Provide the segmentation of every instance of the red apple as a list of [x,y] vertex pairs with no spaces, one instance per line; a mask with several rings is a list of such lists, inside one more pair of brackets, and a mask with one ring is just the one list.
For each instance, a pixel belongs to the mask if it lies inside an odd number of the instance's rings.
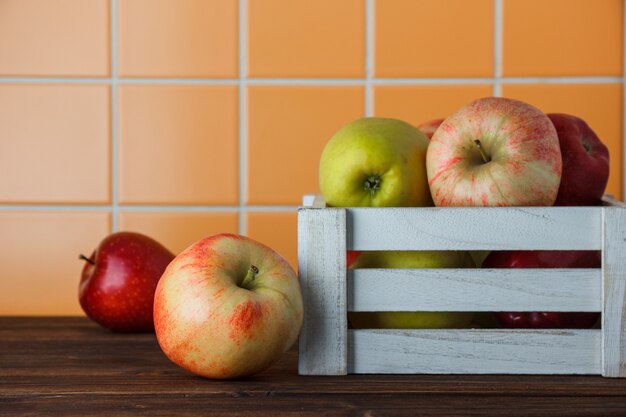
[[347,251],[346,258],[346,265],[349,269],[359,257],[361,255],[362,251]]
[[587,123],[583,120],[575,116],[564,114],[547,114],[556,129],[560,143],[563,165],[562,177],[555,204],[561,206],[576,206],[599,205],[605,190],[609,175],[609,153],[607,148]]
[[264,370],[277,360],[295,341],[301,328],[303,317],[303,304],[297,276],[285,259],[268,247],[249,238],[230,234],[220,234],[199,241],[185,250],[170,263],[158,285],[154,302],[154,320],[157,339],[165,355],[176,364],[193,373],[210,378],[234,378],[250,375]]
[[531,105],[512,99],[489,97],[476,100],[449,116],[435,132],[428,147],[426,159],[428,179],[433,199],[437,206],[540,206],[553,205],[557,195],[561,175],[562,165],[558,136],[552,123],[546,115]]
[[86,315],[99,324],[111,330],[119,332],[149,332],[154,330],[153,317],[153,305],[155,289],[160,278],[165,269],[174,256],[171,252],[154,240],[142,234],[129,232],[118,232],[105,238],[89,258],[80,255],[86,262],[82,272],[79,289],[79,302]]
[[[597,251],[497,251],[491,253],[484,261],[483,268],[599,268],[601,264],[601,252]],[[588,328],[593,326],[600,317],[600,313],[540,312],[499,312],[493,314],[503,327],[512,328]]]
[[430,139],[431,139],[434,133],[444,120],[445,119],[441,118],[439,119],[435,119],[422,123],[416,127],[423,133]]

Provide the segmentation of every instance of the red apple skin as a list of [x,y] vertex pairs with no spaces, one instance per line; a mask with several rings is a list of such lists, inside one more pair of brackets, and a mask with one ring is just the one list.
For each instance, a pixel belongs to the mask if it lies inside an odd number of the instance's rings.
[[446,119],[440,118],[439,119],[435,119],[422,123],[416,127],[423,133],[424,133],[430,140],[437,129],[443,122]]
[[[245,377],[265,370],[281,357],[297,339],[303,320],[303,303],[297,276],[286,260],[270,248],[249,238],[231,234],[221,234],[200,240],[178,255],[167,268],[158,285],[154,302],[154,318],[157,340],[165,355],[173,362],[194,374],[208,378],[219,379]],[[246,283],[253,269],[257,271],[255,277]]]
[[538,109],[526,103],[517,100],[495,97],[486,97],[474,101],[458,110],[442,123],[430,140],[426,157],[427,177],[435,206],[552,206],[556,200],[562,169],[562,161],[557,133],[550,119]]
[[575,116],[564,114],[547,114],[557,131],[561,150],[563,165],[562,177],[555,205],[560,206],[591,206],[600,204],[608,181],[609,173],[609,152],[607,148],[601,141],[597,135],[585,121]]
[[346,260],[346,265],[349,269],[352,265],[358,258],[361,255],[362,251],[347,251]]
[[[599,268],[601,264],[601,252],[597,251],[497,251],[492,253],[485,259],[482,268]],[[600,317],[600,313],[541,312],[498,312],[493,314],[499,323],[505,328],[588,328],[592,327]]]
[[119,232],[110,235],[101,242],[90,258],[95,263],[85,262],[79,286],[79,302],[86,315],[102,326],[116,332],[133,333],[154,331],[153,316],[153,300],[158,281],[169,263],[174,259],[174,255],[159,243],[147,236],[131,232]]

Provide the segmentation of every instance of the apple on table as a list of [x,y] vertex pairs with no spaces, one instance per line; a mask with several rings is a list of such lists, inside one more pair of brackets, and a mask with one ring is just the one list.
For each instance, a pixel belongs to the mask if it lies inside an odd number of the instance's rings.
[[303,317],[303,304],[298,280],[294,271],[284,258],[268,247],[247,237],[230,234],[219,234],[199,241],[187,248],[170,263],[158,284],[154,302],[154,322],[158,343],[167,357],[182,368],[201,376],[218,379],[242,377],[262,371],[275,362],[295,341],[301,328]]
[[149,332],[154,330],[153,317],[153,306],[154,296],[158,281],[168,264],[174,259],[174,255],[166,248],[148,236],[131,232],[119,232],[110,235],[104,239],[90,257],[80,256],[85,262],[79,286],[79,302],[86,315],[99,324],[111,330],[119,332]]

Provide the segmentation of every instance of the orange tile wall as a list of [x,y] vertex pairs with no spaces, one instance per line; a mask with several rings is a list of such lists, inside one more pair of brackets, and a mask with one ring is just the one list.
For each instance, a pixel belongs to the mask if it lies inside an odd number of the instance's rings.
[[89,0],[0,0],[0,293],[0,315],[81,315],[76,289],[82,264],[76,255],[89,252],[110,232],[129,229],[153,236],[177,253],[199,238],[223,231],[249,235],[275,248],[296,266],[296,209],[303,194],[317,192],[317,160],[326,140],[343,124],[363,116],[398,117],[414,124],[445,116],[474,98],[491,95],[523,99],[548,112],[570,112],[587,120],[611,150],[611,173],[608,192],[622,198],[624,0]]

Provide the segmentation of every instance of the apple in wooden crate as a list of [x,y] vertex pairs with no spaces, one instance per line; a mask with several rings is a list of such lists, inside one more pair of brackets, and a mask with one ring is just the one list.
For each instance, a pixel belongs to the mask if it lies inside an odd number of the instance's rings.
[[284,258],[267,246],[246,237],[230,234],[221,234],[200,240],[178,255],[170,264],[159,282],[154,300],[154,321],[158,342],[167,357],[182,368],[201,376],[220,379],[247,376],[264,370],[276,361],[295,341],[301,328],[303,317],[303,305],[298,279],[294,271]]
[[[601,264],[601,253],[597,251],[494,251],[483,261],[483,268],[599,268]],[[600,313],[580,312],[498,312],[493,314],[502,326],[510,328],[585,328],[592,327],[600,317]]]
[[154,296],[158,281],[167,266],[174,256],[171,252],[150,237],[138,233],[128,232],[118,232],[106,237],[89,257],[80,255],[85,262],[79,286],[79,302],[86,315],[99,324],[114,331],[123,332],[149,332],[154,330],[153,317],[153,306]]
[[433,206],[426,178],[425,157],[429,139],[414,126],[397,119],[379,118],[371,118],[359,119],[348,124],[339,130],[324,147],[319,164],[319,180],[320,190],[328,206],[339,207],[388,207]]
[[[469,253],[464,251],[366,251],[358,253],[352,253],[353,260],[347,265],[351,268],[472,268],[476,265]],[[393,311],[389,312],[348,312],[348,320],[353,328],[400,328],[404,329],[419,328],[459,328],[468,327],[474,314],[465,312],[418,312]]]
[[550,119],[538,109],[523,102],[505,98],[489,97],[476,100],[457,111],[442,123],[431,138],[426,157],[427,174],[431,192],[435,205],[440,206],[548,206],[554,204],[558,191],[562,169],[561,155],[557,133]]
[[424,133],[430,140],[437,129],[445,119],[441,118],[437,119],[435,119],[424,122],[418,125],[417,128],[423,133]]
[[562,206],[587,206],[600,204],[606,187],[609,175],[609,153],[607,148],[587,123],[579,117],[565,114],[547,114],[555,127],[559,138],[563,164],[561,181],[555,205]]

